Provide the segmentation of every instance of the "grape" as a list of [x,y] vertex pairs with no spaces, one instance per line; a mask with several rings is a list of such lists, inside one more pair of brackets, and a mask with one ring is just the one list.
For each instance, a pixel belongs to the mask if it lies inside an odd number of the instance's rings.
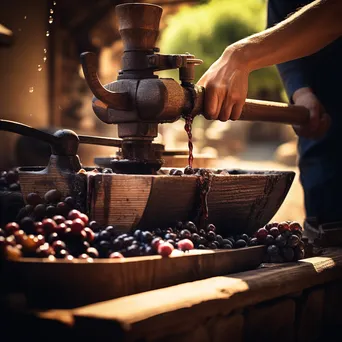
[[294,259],[294,250],[292,248],[288,247],[284,247],[282,250],[282,254],[285,260],[289,262],[293,261]]
[[49,190],[44,196],[44,200],[45,198],[46,203],[53,203],[57,204],[60,200],[62,195],[60,191],[56,189],[51,189],[53,190]]
[[266,237],[268,234],[268,233],[267,229],[263,228],[261,228],[257,231],[256,236],[259,242],[263,243],[265,241]]
[[275,243],[275,240],[273,236],[269,234],[268,234],[265,239],[265,244],[267,245],[271,245]]
[[245,240],[241,239],[240,239],[236,241],[235,246],[237,248],[243,248],[247,246],[247,244]]
[[183,224],[185,225],[182,225],[182,228],[191,232],[192,233],[197,233],[198,231],[196,226],[192,221],[188,221]]
[[158,246],[158,254],[162,256],[162,257],[166,257],[170,255],[172,252],[174,248],[173,245],[167,242],[163,242],[165,243],[160,243]]
[[272,256],[279,255],[279,249],[278,247],[274,245],[270,245],[269,247],[268,245],[267,251],[268,255]]
[[280,232],[278,228],[276,227],[272,227],[269,231],[270,235],[271,235],[275,238],[277,238],[280,234]]
[[287,245],[290,247],[296,247],[299,243],[300,240],[298,236],[296,235],[292,235],[288,238],[287,243]]
[[279,235],[275,240],[275,244],[279,247],[284,247],[286,245],[287,241],[285,237],[281,235]]
[[280,233],[284,233],[285,231],[289,231],[290,229],[289,225],[288,223],[284,221],[284,222],[279,223],[278,225],[278,229]]

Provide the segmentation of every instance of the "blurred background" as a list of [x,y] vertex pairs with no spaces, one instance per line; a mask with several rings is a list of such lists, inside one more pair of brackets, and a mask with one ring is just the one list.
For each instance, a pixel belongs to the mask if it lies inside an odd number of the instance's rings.
[[[116,126],[103,123],[93,113],[91,103],[92,95],[84,79],[81,69],[79,55],[85,51],[93,51],[98,55],[99,77],[104,84],[114,81],[120,68],[123,48],[117,26],[114,7],[118,4],[132,1],[101,0],[97,1],[85,0],[32,0],[28,1],[16,0],[7,1],[1,0],[0,5],[0,110],[0,118],[16,121],[41,129],[52,132],[62,127],[71,129],[84,134],[117,137]],[[274,219],[293,219],[300,220],[304,219],[302,190],[298,181],[296,139],[291,127],[275,124],[236,122],[213,122],[197,116],[193,124],[195,166],[254,169],[293,170],[297,172],[295,182],[284,204]],[[162,6],[161,32],[157,45],[163,53],[182,53],[189,52],[205,62],[196,69],[197,80],[221,54],[227,45],[265,28],[267,0],[156,0],[135,2],[151,2]],[[0,170],[20,165],[46,165],[49,157],[49,147],[28,139],[24,139],[12,133],[0,132]],[[249,98],[285,102],[287,99],[275,67],[254,71],[249,80]],[[187,150],[187,140],[183,119],[171,124],[160,125],[157,142],[164,144],[167,150]],[[78,150],[82,163],[87,166],[94,165],[94,157],[108,157],[115,154],[115,148],[85,145]],[[174,166],[184,167],[187,163],[186,156],[178,156],[169,161]],[[178,78],[178,72],[160,72],[160,77]]]

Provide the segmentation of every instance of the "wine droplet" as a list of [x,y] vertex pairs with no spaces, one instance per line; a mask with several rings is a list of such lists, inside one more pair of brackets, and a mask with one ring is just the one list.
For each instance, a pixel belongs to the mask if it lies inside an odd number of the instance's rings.
[[22,29],[20,28],[18,28],[18,30],[20,33]]
[[28,19],[27,18],[27,16],[24,16],[24,20]]
[[50,14],[53,14],[54,13],[53,9],[50,9]]
[[44,55],[45,54],[47,53],[47,49],[45,47],[43,51],[44,51]]
[[47,58],[48,57],[43,57],[44,64],[46,62]]
[[42,71],[42,66],[40,65],[38,65],[38,71]]
[[46,31],[46,36],[48,37],[50,35],[49,31]]
[[53,3],[54,7],[56,4],[55,0]]
[[49,24],[52,24],[53,23],[53,19],[51,15],[49,18]]
[[34,87],[29,87],[29,93],[33,93],[34,91]]

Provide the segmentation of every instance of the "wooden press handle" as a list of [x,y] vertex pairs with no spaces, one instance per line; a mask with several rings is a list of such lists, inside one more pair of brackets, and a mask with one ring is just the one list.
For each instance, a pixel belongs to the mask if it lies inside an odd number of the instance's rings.
[[281,123],[293,125],[300,125],[307,124],[310,119],[310,113],[308,109],[302,106],[299,106],[276,102],[264,101],[257,100],[247,99],[243,108],[241,116],[238,120],[249,121],[257,121],[266,122]]

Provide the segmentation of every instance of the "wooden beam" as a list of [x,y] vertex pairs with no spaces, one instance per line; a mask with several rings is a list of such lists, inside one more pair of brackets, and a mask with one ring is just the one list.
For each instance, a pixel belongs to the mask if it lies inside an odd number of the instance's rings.
[[[300,291],[304,289],[335,280],[342,277],[342,249],[328,249],[323,256],[305,259],[296,263],[277,265],[270,265],[266,268],[246,272],[223,277],[216,277],[125,297],[84,307],[67,312],[75,330],[86,336],[98,337],[99,330],[102,338],[125,337],[125,341],[131,341],[139,339],[160,338],[172,332],[172,334],[179,333],[203,322],[209,318],[221,315],[227,315],[235,310]],[[40,315],[41,317],[59,320],[59,314],[65,321],[66,311],[50,311]]]

